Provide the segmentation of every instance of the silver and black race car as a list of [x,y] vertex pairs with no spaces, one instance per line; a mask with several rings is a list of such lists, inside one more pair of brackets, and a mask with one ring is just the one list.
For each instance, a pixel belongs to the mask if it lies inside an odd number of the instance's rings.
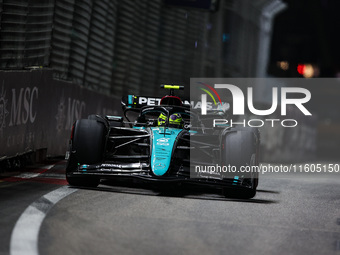
[[[251,198],[255,196],[258,183],[258,173],[254,171],[240,171],[244,168],[258,165],[260,135],[257,129],[251,128],[234,128],[223,125],[214,127],[206,124],[210,119],[219,114],[214,113],[204,116],[200,115],[198,111],[183,103],[181,99],[174,95],[174,89],[182,89],[182,86],[172,85],[162,85],[163,88],[170,89],[170,94],[160,99],[145,100],[141,102],[140,97],[132,95],[122,98],[122,105],[124,116],[107,116],[91,115],[86,119],[77,120],[73,125],[67,157],[66,178],[69,184],[75,186],[96,187],[102,179],[138,178],[147,181],[175,183],[189,183],[212,186],[221,189],[226,197]],[[153,105],[147,105],[148,101]]]

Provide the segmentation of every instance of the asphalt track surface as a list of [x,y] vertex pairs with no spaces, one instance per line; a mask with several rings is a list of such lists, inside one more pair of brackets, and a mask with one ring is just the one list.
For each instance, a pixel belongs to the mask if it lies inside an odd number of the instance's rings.
[[154,187],[149,185],[126,182],[102,182],[97,189],[81,189],[69,186],[64,179],[65,161],[60,161],[29,168],[0,179],[0,254],[147,254],[340,254],[340,173],[326,174],[261,174],[257,196],[253,199],[245,200],[224,198],[215,190],[205,190],[188,187]]

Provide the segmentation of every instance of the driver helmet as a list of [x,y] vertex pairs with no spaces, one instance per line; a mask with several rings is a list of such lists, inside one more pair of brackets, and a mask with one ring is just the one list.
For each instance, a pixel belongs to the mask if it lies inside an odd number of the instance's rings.
[[165,115],[162,113],[161,113],[158,118],[158,124],[156,125],[160,126],[164,126],[166,122],[167,118],[166,115]]
[[[183,125],[183,120],[181,116],[181,114],[177,113],[170,115],[169,120],[169,127],[177,128],[181,128]],[[161,113],[158,119],[158,126],[164,126],[166,122],[167,118],[163,113]]]

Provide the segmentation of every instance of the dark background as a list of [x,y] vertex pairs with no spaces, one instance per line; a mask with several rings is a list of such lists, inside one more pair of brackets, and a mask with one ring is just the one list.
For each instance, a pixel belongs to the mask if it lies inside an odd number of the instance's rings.
[[[335,77],[340,76],[340,49],[339,51],[340,39],[339,35],[340,27],[339,11],[340,9],[340,1],[334,0],[284,0],[288,7],[285,11],[277,15],[275,19],[273,37],[271,49],[270,67],[269,69],[270,73],[276,76],[291,77],[302,77],[297,71],[297,64],[310,63],[317,65],[320,69],[320,73],[319,77]],[[283,71],[278,68],[275,63],[282,60],[289,61],[291,67],[288,71]]]

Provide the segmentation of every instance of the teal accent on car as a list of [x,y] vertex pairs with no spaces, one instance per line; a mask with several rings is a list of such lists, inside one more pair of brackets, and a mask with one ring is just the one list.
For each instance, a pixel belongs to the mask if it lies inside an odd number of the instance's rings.
[[131,105],[133,104],[133,95],[128,95],[128,104]]
[[90,166],[85,164],[84,165],[80,165],[79,170],[80,168],[80,171],[86,172],[88,167]]
[[174,144],[177,139],[178,134],[183,130],[181,129],[172,128],[156,127],[151,128],[152,134],[152,141],[151,164],[151,169],[155,175],[159,176],[163,176],[168,170],[170,165],[172,152]]
[[234,176],[233,185],[237,185],[238,179],[239,181],[239,176]]

